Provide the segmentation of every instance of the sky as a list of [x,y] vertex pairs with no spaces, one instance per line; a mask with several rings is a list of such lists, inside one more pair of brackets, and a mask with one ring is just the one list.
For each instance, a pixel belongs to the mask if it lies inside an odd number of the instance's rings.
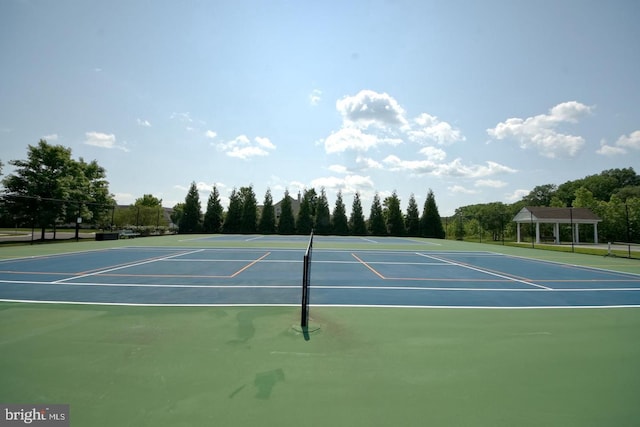
[[167,208],[183,201],[192,182],[197,184],[203,209],[215,184],[226,207],[232,189],[252,185],[260,204],[268,188],[277,202],[287,189],[293,196],[307,188],[325,189],[332,210],[339,190],[349,211],[356,191],[360,193],[366,217],[375,193],[383,199],[396,191],[404,211],[412,193],[421,209],[431,188],[441,215],[452,215],[457,207],[480,203],[518,201],[537,185],[560,184],[609,169],[631,167],[640,173],[640,3],[634,0],[446,1],[415,0],[283,1],[1,0],[0,9],[0,154],[5,176],[13,171],[8,161],[27,158],[27,148],[42,139],[71,148],[74,159],[95,160],[106,169],[110,189],[119,204],[130,204],[147,193],[159,197]]

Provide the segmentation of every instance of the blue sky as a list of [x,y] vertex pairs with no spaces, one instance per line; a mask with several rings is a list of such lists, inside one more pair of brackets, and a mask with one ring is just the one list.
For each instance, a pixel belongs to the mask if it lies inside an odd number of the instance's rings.
[[26,158],[27,144],[36,144],[40,138],[72,148],[74,158],[94,159],[106,169],[111,191],[119,203],[128,204],[144,194],[154,194],[168,207],[183,201],[192,180],[198,184],[203,208],[214,183],[226,204],[231,189],[252,184],[260,204],[268,187],[278,201],[287,189],[293,194],[305,188],[325,188],[332,208],[339,189],[349,210],[354,192],[360,191],[366,216],[375,191],[383,198],[396,190],[404,208],[412,192],[421,207],[430,188],[434,191],[441,216],[452,214],[457,207],[476,203],[517,201],[536,185],[558,184],[612,168],[640,167],[640,25],[640,3],[633,1],[350,1],[91,1],[5,0],[0,3],[0,159],[6,165],[9,160]]

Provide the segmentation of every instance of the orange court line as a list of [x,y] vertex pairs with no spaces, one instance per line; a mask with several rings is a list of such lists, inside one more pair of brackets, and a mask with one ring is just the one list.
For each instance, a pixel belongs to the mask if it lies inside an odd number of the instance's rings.
[[254,265],[263,259],[270,255],[271,252],[267,252],[266,254],[248,264],[230,276],[228,277],[232,278],[236,277],[238,275]]
[[384,276],[368,264],[358,257],[355,253],[351,253],[352,256],[358,261],[366,267],[380,278],[384,280],[386,280],[386,277]]

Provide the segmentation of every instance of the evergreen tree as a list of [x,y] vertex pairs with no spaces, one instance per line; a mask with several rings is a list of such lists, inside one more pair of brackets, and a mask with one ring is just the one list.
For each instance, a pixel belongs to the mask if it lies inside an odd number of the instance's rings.
[[291,202],[291,198],[288,190],[285,190],[284,197],[281,202],[281,211],[280,215],[278,219],[278,234],[294,234],[296,229],[295,226],[295,220],[293,214]]
[[223,208],[220,200],[219,193],[216,186],[214,186],[207,203],[207,209],[204,216],[203,231],[210,233],[218,233],[220,232],[223,219]]
[[376,193],[373,198],[368,224],[369,234],[376,236],[380,236],[387,235],[387,231],[383,213],[382,207],[378,193]]
[[445,233],[436,203],[433,191],[429,189],[427,197],[425,201],[423,212],[421,219],[421,235],[424,237],[437,238],[441,239],[445,237]]
[[239,192],[234,188],[230,196],[229,201],[229,207],[226,214],[222,229],[224,233],[237,233],[241,232],[242,218],[242,214],[243,210],[241,197]]
[[322,235],[326,235],[331,234],[332,231],[331,226],[330,213],[328,201],[326,195],[325,189],[322,187],[320,195],[317,201],[316,209],[315,222],[315,227],[314,232]]
[[346,209],[342,197],[341,191],[338,191],[337,197],[332,217],[332,230],[334,234],[341,235],[349,235],[349,229],[348,222],[346,214]]
[[200,201],[196,183],[192,182],[191,186],[185,199],[182,215],[179,225],[179,233],[195,233],[201,231],[201,218],[202,214]]
[[350,216],[349,225],[350,230],[353,235],[367,235],[367,229],[362,207],[359,192],[356,192],[354,196],[352,207],[352,211]]
[[418,237],[420,234],[420,217],[418,205],[417,205],[414,194],[411,194],[408,204],[406,218],[405,222],[406,226],[407,235],[413,237]]
[[314,226],[313,221],[315,209],[315,199],[316,197],[314,188],[310,190],[305,190],[304,194],[301,201],[300,208],[298,213],[298,217],[296,223],[297,232],[300,234],[310,234],[310,233]]
[[240,233],[255,233],[257,230],[257,201],[252,186],[247,187],[241,187],[239,193],[241,201],[242,212],[241,216]]
[[274,209],[272,197],[270,189],[267,189],[265,196],[258,226],[258,232],[262,234],[271,234],[275,233],[276,229],[275,209]]
[[389,234],[395,236],[404,236],[406,232],[405,227],[404,220],[400,206],[401,202],[397,195],[396,191],[394,191],[391,196],[387,197],[384,202],[384,216],[386,223],[386,228]]

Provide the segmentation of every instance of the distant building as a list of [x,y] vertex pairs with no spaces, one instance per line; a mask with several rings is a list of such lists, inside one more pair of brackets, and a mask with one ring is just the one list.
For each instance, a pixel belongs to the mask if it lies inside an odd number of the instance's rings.
[[594,233],[594,243],[598,244],[598,222],[603,221],[598,217],[588,208],[570,208],[548,207],[523,207],[513,219],[517,224],[517,242],[521,243],[521,224],[535,224],[536,233],[535,242],[539,244],[541,239],[540,232],[540,224],[553,224],[553,240],[557,245],[560,241],[559,224],[569,224],[574,227],[573,238],[575,243],[579,243],[579,224],[588,224],[593,225]]
[[[298,192],[297,200],[290,196],[289,197],[291,204],[294,219],[295,217],[296,219],[300,210],[301,200],[301,196]],[[283,199],[274,204],[274,208],[276,223],[281,216],[282,210],[282,203]],[[258,207],[260,214],[262,211],[263,205],[259,205]]]

